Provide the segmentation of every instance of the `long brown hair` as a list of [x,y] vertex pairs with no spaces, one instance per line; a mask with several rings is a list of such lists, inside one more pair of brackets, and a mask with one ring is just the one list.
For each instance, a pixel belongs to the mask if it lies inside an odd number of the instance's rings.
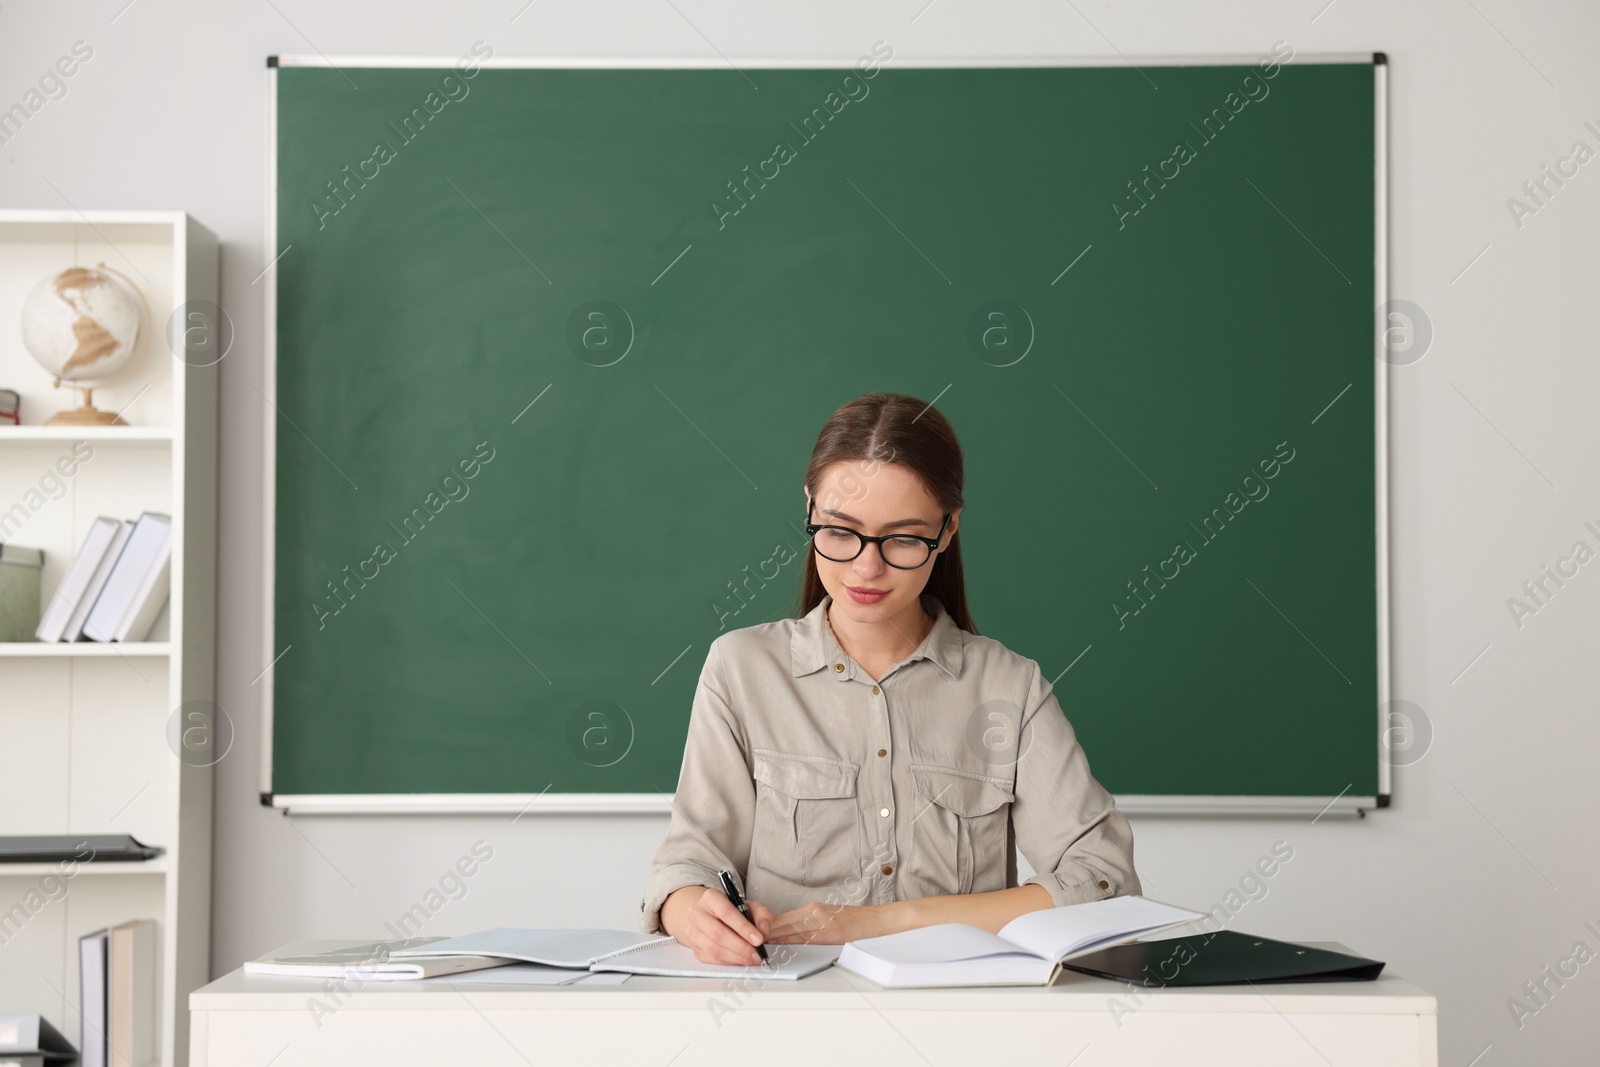
[[[819,435],[806,471],[805,486],[815,500],[821,476],[831,465],[844,460],[899,464],[913,472],[938,503],[942,512],[953,512],[963,505],[964,462],[961,447],[949,422],[927,402],[902,394],[870,393],[841,406],[827,421]],[[962,630],[976,634],[966,601],[959,531],[951,535],[946,549],[935,557],[925,592],[937,598]],[[798,615],[804,617],[827,595],[816,566],[814,551],[807,545],[805,570],[798,601]]]

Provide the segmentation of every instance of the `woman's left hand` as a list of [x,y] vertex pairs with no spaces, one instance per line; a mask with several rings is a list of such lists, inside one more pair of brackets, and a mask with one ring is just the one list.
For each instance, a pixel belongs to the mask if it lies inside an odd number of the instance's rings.
[[832,945],[893,932],[893,928],[885,922],[884,908],[879,906],[834,905],[814,902],[774,917],[767,939],[768,943],[795,944],[825,944]]

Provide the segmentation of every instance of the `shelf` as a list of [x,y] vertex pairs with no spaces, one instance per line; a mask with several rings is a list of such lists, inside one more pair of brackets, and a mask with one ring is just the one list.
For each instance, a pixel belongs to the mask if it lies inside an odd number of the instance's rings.
[[[216,307],[218,258],[216,236],[181,211],[0,210],[0,319],[15,324],[28,293],[68,265],[105,262],[131,278],[149,307],[147,351],[127,379],[94,389],[94,403],[136,425],[43,425],[44,421],[81,403],[78,390],[52,388],[52,376],[28,355],[14,326],[0,322],[0,384],[19,392],[25,426],[0,421],[0,538],[43,549],[50,586],[61,585],[97,516],[129,518],[147,510],[168,514],[173,524],[168,602],[148,640],[124,643],[76,642],[0,641],[0,726],[19,757],[0,776],[0,821],[9,814],[13,833],[126,832],[169,850],[154,860],[69,861],[71,896],[0,949],[0,1010],[39,1012],[80,1048],[84,1027],[76,1007],[79,933],[120,920],[151,917],[158,923],[155,1000],[160,1007],[151,1067],[179,1067],[188,1062],[189,993],[209,980],[213,768],[175,758],[166,727],[185,726],[173,710],[197,702],[214,707],[218,369],[173,358],[168,318],[189,305]],[[67,878],[60,862],[0,863],[0,909]],[[55,590],[41,586],[43,609]]]
[[47,658],[104,657],[121,656],[167,656],[171,654],[170,642],[144,642],[110,643],[84,641],[80,642],[0,642],[0,657]]
[[115,440],[146,443],[172,441],[173,435],[171,427],[151,426],[56,426],[33,425],[16,426],[0,423],[0,440],[41,441],[108,441]]
[[[126,874],[163,875],[167,873],[167,857],[163,855],[147,861],[106,861],[78,863],[74,878],[89,875],[109,875]],[[60,862],[22,862],[18,863],[0,863],[0,878],[11,877],[34,877],[47,874],[60,874]]]

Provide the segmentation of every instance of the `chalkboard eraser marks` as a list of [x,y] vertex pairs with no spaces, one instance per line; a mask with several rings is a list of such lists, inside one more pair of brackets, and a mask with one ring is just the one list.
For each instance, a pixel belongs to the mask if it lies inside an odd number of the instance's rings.
[[166,852],[163,847],[142,844],[129,834],[108,835],[62,835],[0,836],[0,863],[140,861],[154,858]]

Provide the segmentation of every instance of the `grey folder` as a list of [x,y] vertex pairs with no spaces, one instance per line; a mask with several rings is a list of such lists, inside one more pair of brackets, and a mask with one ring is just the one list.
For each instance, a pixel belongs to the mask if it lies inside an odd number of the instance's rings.
[[90,834],[86,835],[19,835],[0,836],[0,863],[129,860],[142,861],[161,856],[165,850],[160,846],[145,845],[126,834]]

